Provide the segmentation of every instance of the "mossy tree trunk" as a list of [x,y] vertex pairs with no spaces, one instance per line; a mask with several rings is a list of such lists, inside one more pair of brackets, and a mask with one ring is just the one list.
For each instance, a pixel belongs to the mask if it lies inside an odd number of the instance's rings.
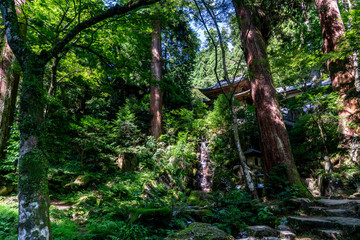
[[265,179],[269,181],[269,174],[277,165],[286,165],[287,169],[287,178],[290,183],[297,186],[303,194],[308,195],[310,194],[301,181],[299,174],[295,165],[287,132],[285,125],[283,121],[276,95],[276,91],[274,86],[269,64],[266,50],[268,37],[270,36],[270,28],[268,28],[263,16],[257,16],[257,12],[251,12],[247,6],[239,0],[233,0],[234,5],[241,35],[241,39],[249,74],[251,85],[251,95],[256,109],[257,119],[261,141],[261,148],[263,157],[265,174]]
[[19,225],[18,229],[19,239],[51,239],[50,221],[48,209],[49,209],[48,183],[47,172],[48,164],[41,147],[41,136],[43,133],[43,119],[45,99],[45,90],[42,83],[46,61],[41,61],[39,56],[35,55],[27,58],[24,63],[23,72],[23,81],[20,96],[21,111],[20,118],[20,129],[21,135],[20,139],[19,170],[18,196],[19,200]]
[[151,34],[152,42],[151,46],[152,58],[151,66],[152,80],[153,82],[150,91],[150,113],[152,116],[150,126],[150,130],[151,134],[155,139],[159,138],[162,132],[162,97],[161,88],[159,84],[162,79],[162,59],[161,36],[161,23],[159,19],[155,19],[152,26],[153,30]]

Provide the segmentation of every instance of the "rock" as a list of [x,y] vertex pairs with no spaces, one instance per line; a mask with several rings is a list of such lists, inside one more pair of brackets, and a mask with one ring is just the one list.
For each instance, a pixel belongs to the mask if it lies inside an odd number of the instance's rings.
[[277,236],[277,231],[274,229],[268,226],[264,225],[260,225],[256,226],[249,226],[248,228],[248,232],[250,236],[255,237],[266,237],[273,236],[273,237]]
[[350,236],[359,232],[360,232],[360,219],[356,218],[342,217],[321,217],[323,218],[317,217],[288,217],[289,222],[294,229],[299,230],[307,233],[319,229],[337,228],[341,229],[346,236]]
[[169,235],[165,240],[235,240],[235,238],[234,237],[219,229],[215,227],[210,224],[204,223],[193,223],[189,225],[189,227],[183,230],[173,234]]
[[360,219],[356,218],[342,217],[327,217],[326,219],[329,221],[333,222],[337,227],[341,229],[346,236],[358,233],[360,233]]
[[172,214],[172,210],[168,207],[162,207],[164,208],[152,209],[134,209],[130,211],[129,220],[130,218],[129,223],[132,224],[135,222],[140,222],[145,224],[154,225],[163,225],[169,222],[171,218]]
[[317,200],[316,202],[326,206],[328,207],[335,208],[341,208],[339,207],[345,208],[352,205],[360,205],[360,200],[346,199],[339,200],[335,199],[319,199],[321,200]]
[[328,216],[345,217],[350,217],[354,216],[354,213],[351,211],[347,209],[326,209],[325,211],[325,215]]
[[333,227],[334,225],[331,221],[324,219],[326,218],[310,217],[312,218],[306,217],[295,217],[291,216],[287,218],[289,222],[290,225],[296,230],[301,230],[301,232],[310,232],[312,229],[317,228],[322,228]]
[[279,231],[279,234],[282,239],[293,240],[295,240],[296,235],[292,232],[290,231]]

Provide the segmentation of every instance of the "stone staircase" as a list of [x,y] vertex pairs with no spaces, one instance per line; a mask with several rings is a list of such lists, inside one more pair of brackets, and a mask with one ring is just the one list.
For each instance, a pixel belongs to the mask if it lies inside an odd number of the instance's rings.
[[300,216],[291,216],[287,217],[288,225],[298,234],[304,235],[308,234],[317,236],[321,239],[329,239],[356,240],[360,239],[360,200],[348,200],[322,199],[314,201],[311,201],[307,199],[296,199],[297,203],[302,212]]

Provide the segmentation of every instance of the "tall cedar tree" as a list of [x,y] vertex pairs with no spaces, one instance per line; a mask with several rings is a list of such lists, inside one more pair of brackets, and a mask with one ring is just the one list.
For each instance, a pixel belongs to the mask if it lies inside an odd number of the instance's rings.
[[152,136],[156,139],[160,137],[162,130],[162,95],[160,85],[159,85],[162,79],[162,58],[161,35],[161,23],[159,19],[154,19],[152,26],[153,30],[151,34],[152,43],[151,46],[152,57],[151,68],[152,77],[153,79],[150,91],[150,113],[152,116],[150,126],[150,131]]
[[44,50],[39,54],[35,53],[28,44],[21,32],[15,9],[15,5],[13,0],[2,0],[0,3],[0,8],[5,28],[6,35],[8,43],[20,64],[23,72],[23,80],[20,98],[20,131],[19,176],[18,190],[19,210],[19,215],[18,238],[32,240],[46,240],[51,239],[51,234],[49,214],[49,204],[47,170],[47,160],[41,146],[41,136],[44,128],[43,124],[43,120],[45,101],[45,93],[43,85],[43,78],[46,64],[65,49],[69,44],[72,39],[85,29],[111,17],[119,15],[121,16],[141,7],[147,5],[160,1],[158,0],[138,0],[121,6],[116,5],[91,18],[79,23],[73,28],[67,32],[63,38],[58,40],[51,50]]
[[308,195],[309,193],[304,186],[301,180],[293,159],[290,143],[285,125],[283,121],[276,95],[276,91],[273,82],[272,75],[267,55],[267,46],[270,33],[269,21],[262,11],[250,10],[250,7],[240,0],[233,0],[233,1],[241,35],[242,46],[245,54],[251,85],[251,96],[256,109],[257,118],[261,141],[261,149],[263,156],[266,180],[268,181],[269,175],[273,168],[280,165],[286,165],[287,173],[287,178],[290,183],[299,187],[302,194]]
[[[331,80],[333,88],[338,91],[342,100],[343,108],[339,112],[340,122],[339,122],[341,131],[344,134],[345,140],[349,140],[353,137],[360,134],[360,130],[359,127],[354,127],[359,118],[360,105],[359,100],[354,94],[356,92],[355,83],[355,76],[353,56],[350,55],[344,58],[333,60],[328,60],[326,63]],[[344,35],[345,31],[345,27],[342,20],[337,0],[315,0],[316,3],[321,25],[323,38],[323,51],[325,54],[337,51]]]

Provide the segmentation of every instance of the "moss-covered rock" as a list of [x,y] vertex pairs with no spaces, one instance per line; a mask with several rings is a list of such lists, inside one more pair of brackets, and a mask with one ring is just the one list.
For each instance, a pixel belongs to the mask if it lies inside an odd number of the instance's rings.
[[169,223],[171,219],[172,214],[172,210],[168,207],[162,207],[164,208],[152,209],[134,209],[130,211],[129,221],[130,225],[136,222],[140,222],[144,224],[157,225],[163,225]]
[[219,229],[209,224],[203,223],[194,223],[188,226],[188,228],[176,233],[170,235],[164,240],[235,240],[235,238],[234,237]]

